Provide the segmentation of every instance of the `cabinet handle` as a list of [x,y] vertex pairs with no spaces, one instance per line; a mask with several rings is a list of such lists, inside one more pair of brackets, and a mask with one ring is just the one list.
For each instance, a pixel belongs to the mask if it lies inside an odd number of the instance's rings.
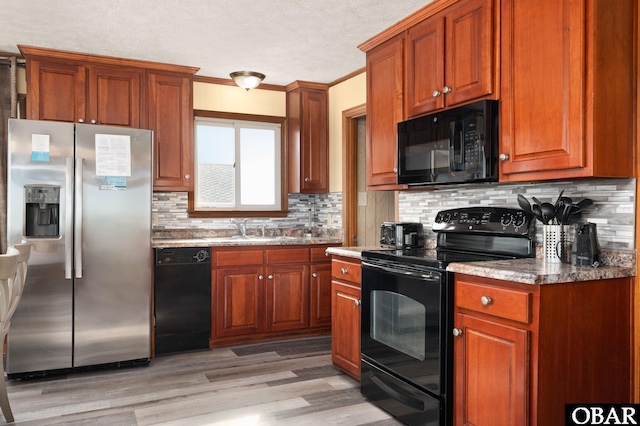
[[458,337],[462,335],[463,333],[462,329],[456,328],[455,327],[452,331],[453,335],[456,337]]
[[482,296],[480,300],[481,300],[482,305],[486,306],[492,303],[492,299],[490,297],[486,296]]
[[263,280],[264,278],[264,276],[263,275],[259,275],[258,278],[259,280]]
[[312,277],[315,278],[319,277],[318,276],[317,273],[312,273]]
[[348,273],[348,269],[346,268],[341,268],[340,272],[343,274],[347,274]]
[[501,153],[499,156],[499,160],[503,162],[508,160],[509,159],[509,155],[507,154]]
[[446,86],[444,86],[442,92],[445,94],[452,92],[452,89],[450,87]]
[[90,124],[95,124],[98,122],[94,119],[93,118],[90,122],[92,123]]
[[310,180],[310,178],[306,177],[308,178],[304,178],[305,183],[306,182],[309,182]]
[[84,119],[83,118],[79,118],[78,121],[80,123],[84,123]]
[[189,178],[190,180],[190,174],[186,174],[185,173],[184,178],[188,180]]
[[273,275],[268,275],[267,279],[268,278],[270,280],[274,279],[273,278]]
[[442,93],[438,90],[434,90],[432,93],[433,97],[439,97],[441,94]]
[[356,306],[360,306],[361,305],[361,301],[357,299],[355,300],[354,301],[354,302]]

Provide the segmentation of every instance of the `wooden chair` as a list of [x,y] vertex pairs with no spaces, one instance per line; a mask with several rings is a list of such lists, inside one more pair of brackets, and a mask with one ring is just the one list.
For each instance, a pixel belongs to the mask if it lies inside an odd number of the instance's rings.
[[[9,247],[6,254],[0,256],[0,342],[4,342],[9,330],[11,318],[18,304],[23,291],[27,272],[27,264],[30,254],[31,244],[19,244],[14,246]],[[0,408],[5,418],[6,422],[13,422],[14,418],[9,403],[4,375],[4,361],[1,361],[2,377],[0,381]]]

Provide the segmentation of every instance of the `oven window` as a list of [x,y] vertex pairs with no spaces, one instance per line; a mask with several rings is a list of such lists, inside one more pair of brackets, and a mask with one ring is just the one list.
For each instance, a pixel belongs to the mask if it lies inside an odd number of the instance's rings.
[[421,361],[425,360],[425,338],[426,310],[425,306],[415,300],[401,294],[382,290],[372,290],[371,295],[371,313],[370,332],[371,338],[385,345]]

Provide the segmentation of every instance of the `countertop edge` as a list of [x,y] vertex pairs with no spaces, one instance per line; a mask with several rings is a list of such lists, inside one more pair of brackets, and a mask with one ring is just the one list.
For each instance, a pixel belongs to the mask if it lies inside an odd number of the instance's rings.
[[152,239],[152,248],[170,248],[193,247],[243,247],[266,246],[298,246],[321,245],[342,244],[342,239],[330,237],[301,237],[296,239],[274,240],[266,240],[262,241],[258,239],[247,240],[223,238],[218,241],[214,238],[171,239]]

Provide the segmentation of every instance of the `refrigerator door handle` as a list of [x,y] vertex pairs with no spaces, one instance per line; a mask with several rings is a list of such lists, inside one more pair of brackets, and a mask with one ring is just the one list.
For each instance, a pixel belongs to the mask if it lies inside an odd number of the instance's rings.
[[78,157],[76,160],[75,179],[75,201],[76,199],[75,214],[74,241],[75,278],[82,278],[83,273],[82,268],[82,238],[83,216],[83,158]]
[[66,171],[65,176],[66,180],[65,209],[65,241],[64,245],[65,249],[65,279],[72,279],[73,239],[73,234],[72,230],[73,222],[73,184],[74,180],[73,171],[73,158],[67,156],[66,161]]

